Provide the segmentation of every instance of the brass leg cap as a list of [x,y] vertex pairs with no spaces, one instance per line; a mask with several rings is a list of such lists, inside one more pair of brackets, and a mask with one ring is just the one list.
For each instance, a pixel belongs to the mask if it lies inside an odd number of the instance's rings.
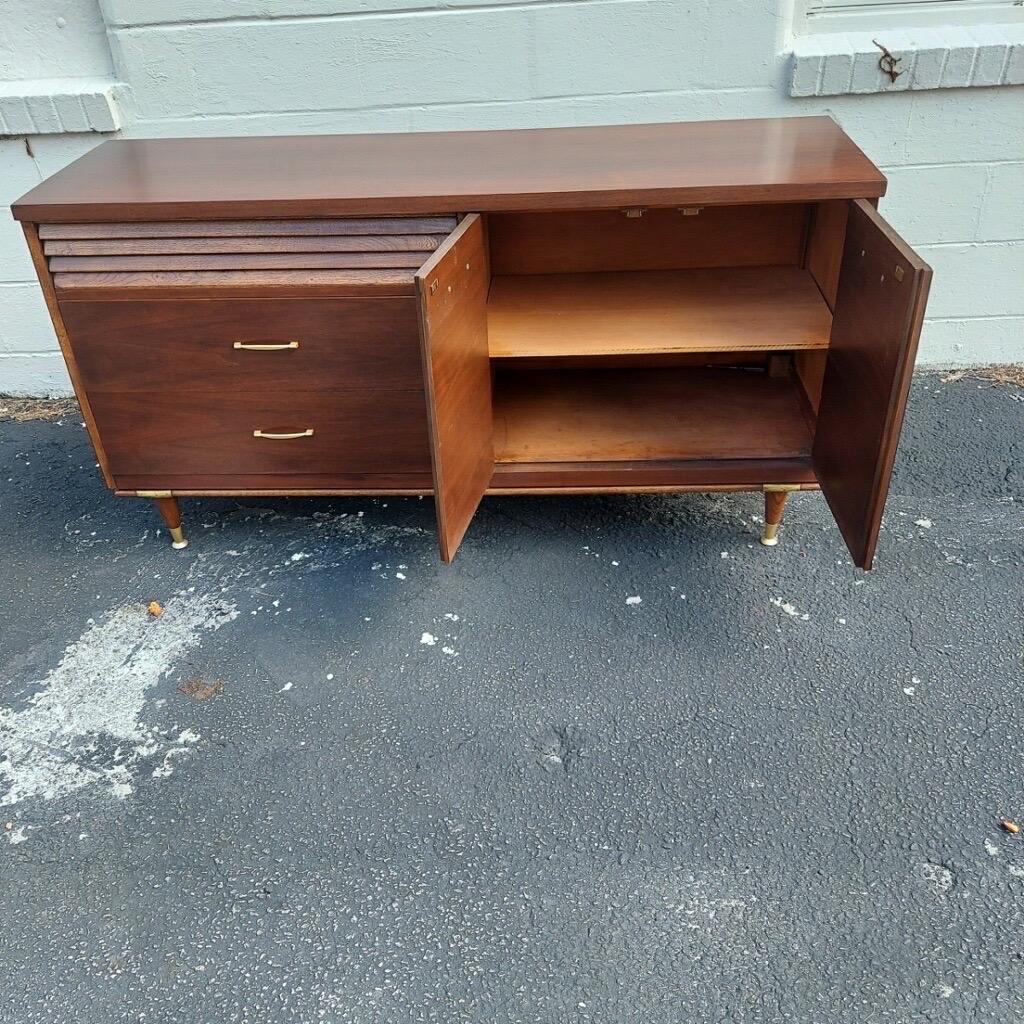
[[172,548],[177,549],[182,549],[188,546],[188,542],[184,536],[182,527],[176,527],[169,530],[172,540]]
[[772,524],[766,523],[761,538],[761,543],[766,546],[774,546],[778,544],[778,534],[780,524]]

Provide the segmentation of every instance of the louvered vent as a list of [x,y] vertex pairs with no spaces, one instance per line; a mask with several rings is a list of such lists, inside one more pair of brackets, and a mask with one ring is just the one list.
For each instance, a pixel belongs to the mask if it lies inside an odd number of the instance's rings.
[[315,286],[412,288],[414,273],[457,225],[455,216],[318,220],[61,224],[41,225],[39,231],[56,289],[64,293],[87,288],[233,287]]

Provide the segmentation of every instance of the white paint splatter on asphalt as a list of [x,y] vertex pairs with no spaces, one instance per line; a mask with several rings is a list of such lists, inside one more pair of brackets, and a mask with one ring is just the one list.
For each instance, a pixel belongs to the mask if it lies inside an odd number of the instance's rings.
[[781,597],[773,597],[770,602],[774,606],[780,609],[786,614],[791,617],[800,619],[802,621],[809,621],[809,613],[801,613],[792,603],[784,601]]
[[[164,614],[154,620],[142,604],[118,608],[100,623],[91,623],[79,639],[67,646],[62,660],[49,674],[26,687],[32,694],[20,708],[0,708],[0,782],[7,784],[0,805],[13,805],[30,798],[55,799],[92,786],[101,786],[122,799],[130,793],[141,762],[170,745],[161,734],[141,721],[147,693],[170,670],[183,653],[198,645],[202,635],[238,617],[237,608],[212,595],[182,594],[167,602]],[[187,731],[171,744],[181,746],[193,743],[200,737]]]

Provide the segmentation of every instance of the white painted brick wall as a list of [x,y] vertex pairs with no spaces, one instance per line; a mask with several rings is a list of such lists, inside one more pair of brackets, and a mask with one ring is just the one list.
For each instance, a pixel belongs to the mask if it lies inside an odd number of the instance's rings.
[[[1018,19],[1017,24],[907,28],[889,28],[882,24],[873,31],[808,35],[795,40],[790,90],[792,96],[819,96],[897,92],[914,90],[974,88],[1024,84],[1016,51],[1024,45],[1024,24]],[[881,40],[893,58],[894,81],[880,68]]]
[[48,78],[29,81],[0,82],[0,136],[25,136],[39,134],[70,134],[84,132],[114,132],[120,125],[119,95],[122,90],[119,84],[108,78],[57,79]]
[[[487,0],[198,0],[34,0],[33,4],[0,0],[0,13],[19,60],[0,64],[0,82],[51,77],[107,77],[125,84],[123,137],[498,128],[830,113],[886,172],[892,185],[880,208],[936,268],[921,356],[923,361],[960,364],[1024,359],[1024,88],[902,88],[894,95],[790,96],[792,0]],[[18,230],[0,210],[0,391],[66,391],[67,384]],[[95,134],[35,136],[30,157],[21,138],[0,140],[0,202],[8,202],[104,137]],[[984,32],[959,29],[977,50],[973,76],[986,56]],[[1017,75],[1021,53],[1002,51],[1002,74]],[[957,68],[938,66],[935,84],[951,86]],[[869,73],[860,57],[847,67],[852,82]]]

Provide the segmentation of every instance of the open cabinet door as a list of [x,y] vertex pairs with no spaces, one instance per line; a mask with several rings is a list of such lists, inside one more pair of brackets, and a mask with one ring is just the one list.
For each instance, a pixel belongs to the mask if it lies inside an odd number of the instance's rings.
[[871,568],[905,408],[931,276],[931,270],[865,200],[853,200],[850,206],[830,343],[812,453],[816,476],[856,564],[865,570]]
[[420,305],[421,339],[432,450],[433,473],[441,558],[450,563],[490,481],[494,469],[490,367],[487,336],[486,303],[490,276],[484,222],[477,213],[467,216],[415,276]]

